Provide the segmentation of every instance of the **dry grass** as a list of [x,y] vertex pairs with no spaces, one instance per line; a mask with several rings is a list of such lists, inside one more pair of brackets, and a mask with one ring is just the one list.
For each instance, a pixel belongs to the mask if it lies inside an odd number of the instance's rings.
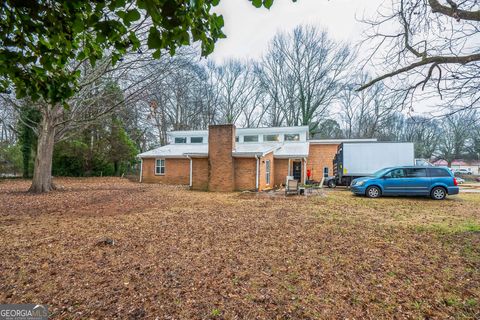
[[[193,192],[182,188],[131,183],[123,179],[64,179],[57,181],[65,189],[46,195],[31,195],[23,192],[28,188],[28,181],[0,181],[0,301],[6,303],[46,303],[56,319],[112,318],[189,319],[316,319],[348,318],[479,319],[480,313],[480,194],[464,194],[441,202],[420,198],[384,198],[373,200],[354,196],[344,190],[327,191],[324,197],[249,197],[236,193],[228,194]],[[114,245],[99,244],[104,237],[115,240]]]

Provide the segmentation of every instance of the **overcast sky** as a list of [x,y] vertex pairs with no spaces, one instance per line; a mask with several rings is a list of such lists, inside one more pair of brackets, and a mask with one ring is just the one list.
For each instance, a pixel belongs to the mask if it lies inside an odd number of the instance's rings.
[[211,56],[215,61],[220,62],[227,58],[259,58],[266,49],[268,44],[277,31],[288,31],[301,24],[312,24],[327,29],[330,35],[337,40],[350,42],[354,44],[360,40],[362,31],[366,27],[355,18],[360,18],[364,15],[368,17],[374,16],[377,9],[385,0],[299,0],[295,3],[290,0],[275,0],[274,4],[270,10],[264,8],[260,9],[254,8],[248,0],[223,0],[215,10],[224,16],[225,24],[224,31],[228,37],[218,41],[214,52]]

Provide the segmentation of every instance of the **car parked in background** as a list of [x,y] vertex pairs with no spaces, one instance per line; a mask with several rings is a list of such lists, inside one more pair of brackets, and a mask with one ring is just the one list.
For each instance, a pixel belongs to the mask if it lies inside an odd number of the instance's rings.
[[335,176],[331,176],[329,177],[325,177],[323,184],[324,186],[328,186],[330,188],[335,188],[336,186],[336,178]]
[[454,172],[455,175],[472,175],[472,171],[464,168],[460,169],[452,168],[454,169],[450,169]]
[[444,167],[405,166],[407,167],[394,167],[381,169],[370,176],[358,178],[353,180],[350,187],[352,192],[359,195],[365,195],[371,198],[377,198],[384,195],[399,196],[419,195],[428,196],[436,200],[443,200],[448,195],[459,194],[459,189],[457,179],[449,168]]

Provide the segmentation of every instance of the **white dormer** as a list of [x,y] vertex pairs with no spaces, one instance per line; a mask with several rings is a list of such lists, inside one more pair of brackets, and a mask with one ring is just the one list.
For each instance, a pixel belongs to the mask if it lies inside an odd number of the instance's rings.
[[168,139],[169,144],[208,144],[208,131],[204,130],[193,130],[191,131],[172,131],[167,133]]

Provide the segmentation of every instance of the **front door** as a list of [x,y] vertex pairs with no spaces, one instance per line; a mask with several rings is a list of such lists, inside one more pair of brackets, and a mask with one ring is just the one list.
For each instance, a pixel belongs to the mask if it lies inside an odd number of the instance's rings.
[[302,173],[302,162],[300,161],[294,161],[293,164],[293,178],[298,181],[301,181]]

